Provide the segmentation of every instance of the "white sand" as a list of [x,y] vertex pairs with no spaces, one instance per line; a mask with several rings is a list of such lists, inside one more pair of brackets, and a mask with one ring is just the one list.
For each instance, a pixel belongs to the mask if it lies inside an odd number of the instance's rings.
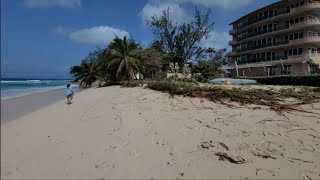
[[[166,94],[140,88],[132,88],[106,87],[108,88],[91,89],[76,94],[74,104],[68,105],[62,100],[1,126],[1,178],[49,179],[68,178],[96,179],[107,178],[139,178],[169,179],[219,178],[280,179],[320,179],[320,115],[303,114],[299,112],[285,113],[289,120],[264,107],[254,110],[247,107],[242,107],[234,109],[196,98],[192,99],[179,97],[171,98]],[[228,161],[221,161],[214,153],[223,152],[238,159],[245,159],[245,164],[235,164]],[[306,110],[320,113],[320,103],[302,107]],[[261,121],[270,118],[278,121]],[[221,144],[225,144],[228,148],[224,148]]]

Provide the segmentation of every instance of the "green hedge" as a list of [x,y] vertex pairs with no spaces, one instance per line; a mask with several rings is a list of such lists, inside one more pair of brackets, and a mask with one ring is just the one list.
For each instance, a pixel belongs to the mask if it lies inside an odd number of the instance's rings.
[[308,76],[281,76],[263,77],[258,77],[248,78],[251,79],[257,80],[257,82],[261,84],[272,85],[286,85],[305,86],[311,86],[320,87],[320,75],[312,75]]

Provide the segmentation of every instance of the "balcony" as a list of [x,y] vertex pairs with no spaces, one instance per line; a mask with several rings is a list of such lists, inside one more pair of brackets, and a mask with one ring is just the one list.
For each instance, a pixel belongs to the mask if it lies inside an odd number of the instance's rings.
[[231,46],[235,46],[237,43],[238,42],[234,40],[230,40],[232,41],[229,41],[229,45]]
[[283,25],[279,26],[266,29],[253,33],[248,34],[243,36],[239,38],[238,37],[238,41],[240,41],[253,37],[268,33],[269,33],[282,30],[287,29],[291,28],[290,27],[290,25],[288,24]]
[[230,30],[229,33],[230,35],[234,35],[238,33],[238,30],[236,29],[232,29],[234,30]]
[[[299,13],[303,13],[301,12],[312,10],[319,14],[318,8],[319,10],[320,6],[320,2],[316,1],[314,2],[308,3],[303,6],[301,6],[297,8],[289,10],[285,9],[285,10],[278,11],[278,13],[273,15],[267,15],[260,17],[257,20],[254,16],[254,18],[251,18],[246,22],[238,26],[238,31],[241,30],[245,29],[244,28],[256,23],[261,22],[265,20],[270,19],[276,18],[274,20],[281,18],[280,16],[285,15],[287,15],[282,17],[285,17],[290,16]],[[280,17],[278,18],[275,17]]]
[[254,45],[256,46],[251,46],[244,48],[238,49],[238,51],[236,52],[241,53],[247,51],[254,50],[262,48],[264,48],[276,46],[282,45],[289,44],[289,40],[285,40],[283,41],[271,42],[262,44]]
[[253,18],[249,19],[247,22],[242,24],[243,25],[238,26],[238,29],[241,29],[252,24],[268,19],[278,16],[290,13],[290,11],[286,10],[281,10],[283,11],[278,11],[278,13],[274,15],[267,15],[257,18],[259,19]]
[[[282,56],[268,57],[257,59],[250,59],[252,58],[237,61],[238,68],[242,68],[250,66],[252,67],[271,66],[281,63],[285,64],[288,63],[307,63],[308,57],[309,59],[309,54],[305,54],[307,53],[298,55],[290,56]],[[320,58],[320,54],[311,54],[310,58],[316,63],[318,62],[319,63]]]
[[238,42],[241,41],[266,34],[275,34],[272,32],[276,32],[284,30],[291,30],[304,28],[308,26],[320,26],[320,19],[319,18],[312,20],[308,20],[295,24],[291,25],[287,24],[275,27],[262,30],[258,32],[248,34],[243,36],[239,38],[238,37]]
[[272,61],[287,60],[288,60],[288,56],[276,56],[272,57],[266,57],[254,59],[252,59],[238,60],[237,63],[238,65],[245,64],[254,63],[258,63]]

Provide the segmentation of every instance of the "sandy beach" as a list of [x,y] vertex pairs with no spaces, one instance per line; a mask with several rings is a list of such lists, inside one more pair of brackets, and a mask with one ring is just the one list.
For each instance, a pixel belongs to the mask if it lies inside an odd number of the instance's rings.
[[[116,86],[101,88],[93,88],[76,93],[73,105],[67,105],[65,99],[55,101],[50,104],[15,117],[10,116],[12,120],[0,120],[7,122],[1,125],[1,179],[106,179],[110,178],[133,179],[260,179],[320,179],[320,115],[291,112],[282,116],[272,111],[268,107],[256,106],[231,108],[223,105],[196,98],[178,97],[171,97],[167,94],[141,88],[122,88]],[[302,106],[304,110],[320,113],[320,103]]]

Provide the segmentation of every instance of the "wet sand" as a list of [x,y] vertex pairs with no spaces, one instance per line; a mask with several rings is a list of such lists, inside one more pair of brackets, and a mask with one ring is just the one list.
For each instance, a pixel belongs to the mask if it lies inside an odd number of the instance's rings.
[[[65,97],[64,88],[60,88],[62,89],[56,89],[43,92],[39,92],[19,97],[9,98],[11,99],[5,99],[1,100],[1,125],[9,121],[11,121],[44,107],[49,105],[57,101],[66,99]],[[81,89],[77,88],[73,88],[76,94]]]
[[[67,105],[64,100],[57,101],[47,106],[8,122],[1,126],[1,178],[50,179],[105,179],[110,178],[131,179],[248,179],[320,179],[320,115],[297,112],[286,113],[282,116],[262,106],[241,106],[233,108],[196,98],[171,97],[167,94],[140,88],[122,88],[116,87],[94,88],[76,94],[75,101],[72,105]],[[303,105],[304,110],[320,113],[320,103],[309,105]]]

